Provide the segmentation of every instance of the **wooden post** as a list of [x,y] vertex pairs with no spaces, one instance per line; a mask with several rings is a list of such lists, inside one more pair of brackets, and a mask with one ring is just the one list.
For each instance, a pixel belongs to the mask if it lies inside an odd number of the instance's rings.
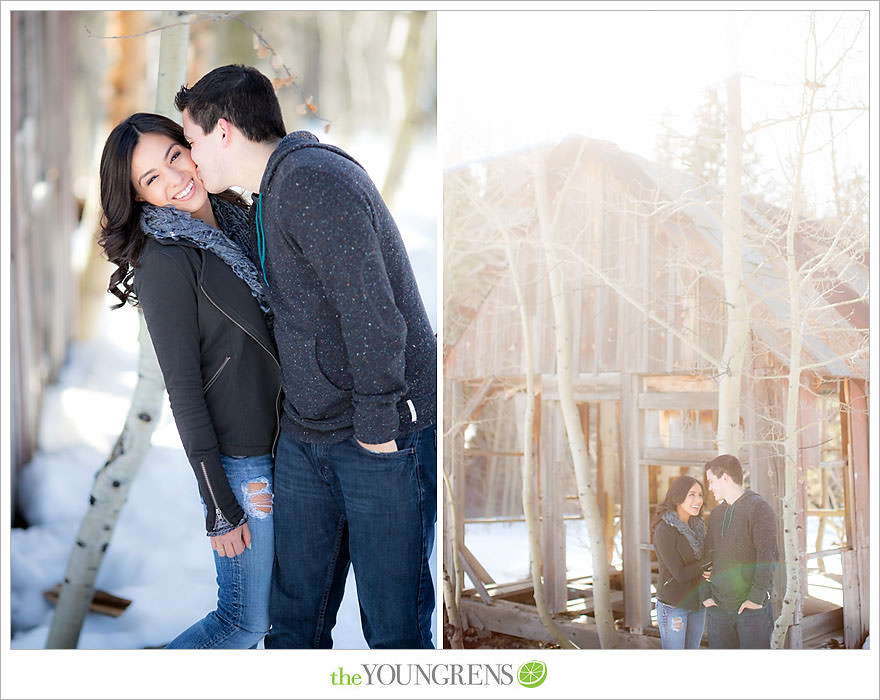
[[615,535],[614,522],[617,506],[620,501],[620,466],[618,412],[618,403],[611,401],[600,401],[598,405],[599,420],[598,431],[598,450],[603,479],[603,489],[605,500],[605,525],[607,558],[610,566],[614,552],[614,539]]
[[645,628],[650,626],[650,572],[649,551],[642,548],[643,539],[648,530],[646,480],[640,461],[640,434],[638,400],[640,377],[629,374],[621,374],[621,423],[623,466],[623,509],[622,518],[625,592],[625,623],[633,633],[641,634]]
[[844,639],[846,648],[861,648],[869,631],[870,573],[870,533],[869,524],[870,508],[868,435],[869,437],[867,386],[864,380],[847,378],[844,382],[846,428],[841,429],[846,441],[847,470],[849,474],[849,485],[846,506],[848,517],[847,539],[851,552],[845,553],[843,560],[844,589]]
[[[542,516],[541,533],[545,601],[550,613],[564,612],[567,604],[567,570],[565,554],[566,533],[562,510],[563,506],[563,489],[565,470],[562,463],[568,464],[565,453],[561,448],[558,437],[563,431],[557,412],[550,410],[543,421],[541,414],[542,403],[539,396],[535,398],[536,434],[536,452],[539,469],[539,491],[541,495],[540,508]],[[541,440],[542,435],[548,439]]]

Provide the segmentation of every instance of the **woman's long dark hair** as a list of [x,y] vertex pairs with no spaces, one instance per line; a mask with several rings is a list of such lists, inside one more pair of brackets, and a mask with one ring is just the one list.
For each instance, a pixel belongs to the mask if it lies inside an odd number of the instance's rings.
[[[145,133],[158,133],[167,136],[189,150],[182,127],[172,120],[159,114],[135,113],[117,125],[110,133],[105,143],[100,164],[100,194],[103,213],[101,219],[98,243],[109,261],[118,266],[110,276],[108,291],[120,300],[113,308],[119,308],[128,303],[137,304],[132,281],[133,269],[137,264],[144,245],[144,235],[140,227],[141,203],[137,199],[131,176],[132,155],[141,135]],[[218,196],[246,207],[246,203],[233,191],[226,191]]]
[[[701,482],[693,477],[684,475],[676,478],[670,485],[667,491],[664,501],[658,505],[655,513],[652,519],[650,528],[652,533],[657,524],[661,521],[663,513],[669,511],[676,512],[676,507],[684,502],[691,487],[695,484],[700,485],[702,494],[703,486]],[[697,517],[701,517],[703,512],[702,506]]]

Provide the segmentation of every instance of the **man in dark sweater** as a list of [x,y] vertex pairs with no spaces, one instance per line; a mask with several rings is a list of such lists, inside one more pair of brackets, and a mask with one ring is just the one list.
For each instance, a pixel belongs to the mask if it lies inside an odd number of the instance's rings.
[[181,88],[175,99],[199,174],[211,193],[236,185],[253,193],[251,254],[264,279],[281,363],[284,400],[275,470],[276,563],[270,607],[271,629],[264,642],[267,648],[332,647],[331,635],[350,563],[354,567],[364,635],[371,648],[432,648],[431,623],[435,595],[429,565],[436,515],[436,344],[399,231],[382,198],[366,172],[351,156],[303,131],[286,134],[279,104],[270,80],[254,68],[232,64],[211,71],[190,88]]
[[739,461],[734,455],[721,455],[704,465],[708,486],[718,503],[710,514],[706,546],[712,564],[710,581],[701,588],[703,604],[707,609],[709,648],[768,648],[774,620],[770,597],[775,568],[778,564],[777,517],[769,503],[756,493],[742,487],[743,471]]

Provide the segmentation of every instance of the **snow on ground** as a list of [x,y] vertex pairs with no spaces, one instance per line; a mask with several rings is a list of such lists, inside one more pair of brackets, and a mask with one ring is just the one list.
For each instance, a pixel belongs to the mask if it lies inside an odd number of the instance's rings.
[[[129,308],[106,313],[100,336],[92,342],[73,345],[70,360],[57,385],[50,388],[45,398],[38,453],[22,472],[17,485],[22,512],[31,527],[11,530],[11,559],[12,649],[43,648],[54,608],[42,593],[62,580],[73,541],[86,508],[95,470],[104,462],[122,426],[136,378],[136,343],[126,349],[109,337],[135,339],[137,331],[136,311]],[[154,434],[152,447],[133,484],[97,578],[97,587],[133,602],[118,619],[94,613],[88,614],[80,638],[79,649],[127,649],[162,645],[214,607],[216,596],[215,574],[194,476],[182,448],[167,402]],[[337,648],[367,648],[361,630],[353,577],[350,577],[334,637]]]
[[[465,539],[467,547],[493,578],[496,582],[511,582],[530,578],[530,561],[527,530],[524,522],[480,522],[466,524]],[[592,564],[585,521],[581,519],[565,519],[566,529],[565,536],[567,569],[569,578],[588,576],[592,574]]]
[[[73,344],[58,383],[47,390],[43,403],[38,451],[16,480],[18,503],[30,527],[10,530],[11,645],[12,649],[43,649],[54,609],[42,593],[62,581],[73,542],[86,508],[95,472],[104,463],[123,426],[136,378],[137,350],[137,312],[129,307],[113,311],[104,309],[95,339]],[[151,448],[131,488],[97,578],[97,587],[133,602],[118,619],[92,612],[86,617],[78,647],[85,649],[130,649],[162,645],[213,608],[216,600],[215,574],[196,483],[179,439],[166,398],[165,406],[154,433]],[[414,173],[409,173],[393,210],[407,244],[431,321],[436,329],[435,193],[430,190],[434,155],[430,145],[421,145],[413,152]],[[362,649],[367,647],[361,630],[355,582],[351,574],[333,635],[335,648]],[[436,546],[431,560],[436,585]],[[436,642],[436,610],[433,623]]]

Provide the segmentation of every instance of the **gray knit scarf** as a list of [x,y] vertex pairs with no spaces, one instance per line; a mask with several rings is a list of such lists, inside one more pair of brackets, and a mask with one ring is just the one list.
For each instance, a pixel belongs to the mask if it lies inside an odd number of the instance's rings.
[[159,207],[148,204],[143,204],[140,220],[142,231],[147,235],[157,239],[185,240],[213,253],[226,263],[238,277],[247,284],[265,314],[270,313],[259,272],[248,256],[249,247],[247,210],[218,197],[210,196],[210,200],[219,228],[215,229],[186,212],[169,207]]
[[689,524],[684,523],[675,511],[671,510],[667,510],[660,515],[662,520],[677,530],[686,538],[694,552],[695,556],[698,561],[702,556],[706,530],[705,524],[700,517],[689,518]]

